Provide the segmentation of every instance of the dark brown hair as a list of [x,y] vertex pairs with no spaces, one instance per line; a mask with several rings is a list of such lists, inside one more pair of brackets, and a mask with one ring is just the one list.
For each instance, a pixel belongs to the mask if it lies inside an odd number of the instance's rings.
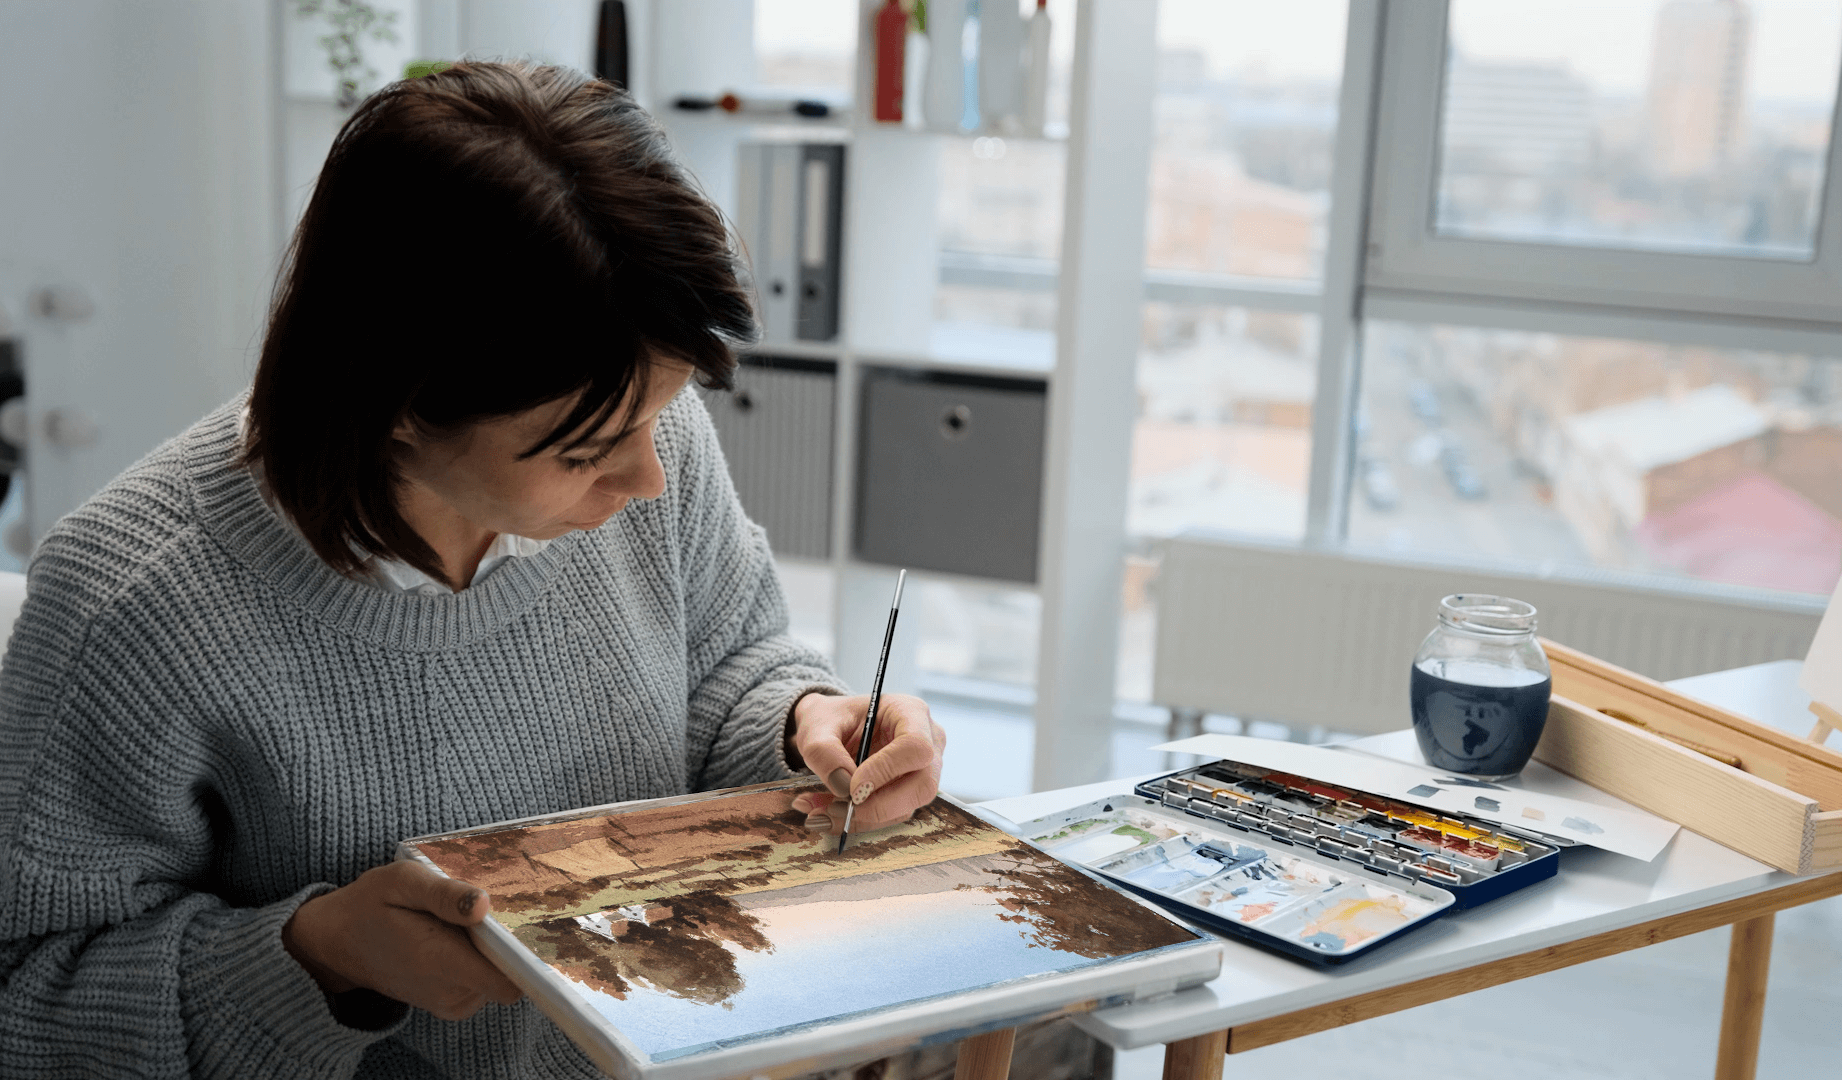
[[326,563],[349,575],[371,554],[400,560],[440,577],[438,557],[397,512],[399,470],[391,434],[406,420],[438,437],[475,423],[568,398],[574,407],[526,456],[554,447],[571,450],[643,396],[651,359],[665,356],[693,365],[705,386],[727,386],[735,349],[756,334],[749,298],[737,278],[737,249],[719,212],[672,157],[661,129],[623,90],[563,68],[462,61],[438,73],[393,84],[364,101],[338,134],[298,227],[277,289],[251,398],[245,460],[262,470],[275,499]]

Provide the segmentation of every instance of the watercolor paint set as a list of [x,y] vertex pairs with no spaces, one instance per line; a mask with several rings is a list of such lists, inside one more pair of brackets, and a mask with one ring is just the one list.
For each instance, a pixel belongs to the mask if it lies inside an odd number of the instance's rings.
[[1430,922],[1456,905],[1450,890],[1358,863],[1343,862],[1312,847],[1268,835],[1139,795],[1119,795],[1021,824],[1023,836],[1058,858],[1100,874],[1196,924],[1318,964],[1342,964]]
[[1466,815],[1439,812],[1367,792],[1234,761],[1222,760],[1148,780],[1137,787],[1136,794],[1199,818],[1235,825],[1262,835],[1270,842],[1309,850],[1344,864],[1355,864],[1400,879],[1436,886],[1451,893],[1459,909],[1471,908],[1557,874],[1560,842],[1529,830],[1518,830]]

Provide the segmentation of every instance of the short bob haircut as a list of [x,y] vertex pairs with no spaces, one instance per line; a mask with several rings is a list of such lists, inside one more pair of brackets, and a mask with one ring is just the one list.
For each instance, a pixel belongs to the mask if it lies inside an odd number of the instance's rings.
[[372,555],[403,561],[440,577],[440,560],[397,511],[400,471],[392,434],[405,421],[439,439],[477,422],[568,399],[574,407],[527,455],[575,448],[644,396],[650,364],[661,357],[689,363],[706,387],[728,386],[736,349],[756,337],[751,304],[737,274],[737,249],[721,215],[674,159],[660,128],[624,91],[564,68],[471,61],[384,88],[364,102],[342,128],[320,174],[277,287],[250,402],[244,461],[261,470],[276,502],[327,564],[350,576]]

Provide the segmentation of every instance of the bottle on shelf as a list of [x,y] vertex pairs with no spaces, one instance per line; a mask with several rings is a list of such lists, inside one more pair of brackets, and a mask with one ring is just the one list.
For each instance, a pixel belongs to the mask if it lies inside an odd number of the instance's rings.
[[979,20],[978,64],[980,125],[986,130],[1002,134],[1018,134],[1021,126],[1022,91],[1020,65],[1023,42],[1023,26],[1016,0],[981,0]]
[[966,26],[967,0],[928,0],[926,18],[929,46],[923,110],[927,127],[934,131],[959,132],[964,106],[962,88],[964,80],[963,41]]
[[919,129],[924,125],[925,102],[925,86],[929,65],[930,45],[926,30],[927,6],[926,0],[915,0],[907,27],[903,87],[903,125],[912,129]]
[[875,25],[876,48],[873,117],[874,121],[900,123],[903,119],[908,15],[898,0],[887,0],[877,14]]
[[1045,0],[1036,0],[1036,9],[1029,21],[1027,29],[1027,53],[1021,114],[1023,134],[1032,137],[1042,137],[1045,128],[1050,56],[1051,26]]

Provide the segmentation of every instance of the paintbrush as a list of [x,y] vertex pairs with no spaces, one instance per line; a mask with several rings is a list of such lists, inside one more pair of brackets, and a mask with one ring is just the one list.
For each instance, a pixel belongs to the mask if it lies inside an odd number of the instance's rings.
[[[904,569],[899,572],[868,704],[856,762],[860,769],[868,756],[872,743],[879,704],[898,615],[906,574]],[[853,817],[855,802],[848,802],[837,851],[844,852]]]

